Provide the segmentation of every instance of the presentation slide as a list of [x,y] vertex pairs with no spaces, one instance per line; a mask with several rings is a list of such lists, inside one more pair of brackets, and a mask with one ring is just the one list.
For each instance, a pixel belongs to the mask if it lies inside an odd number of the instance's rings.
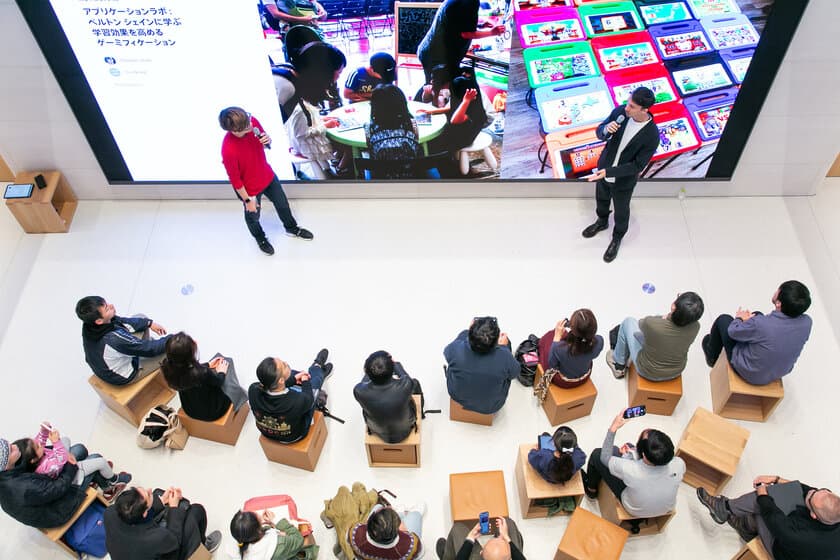
[[[294,177],[288,154],[288,143],[278,105],[262,28],[254,2],[215,2],[188,0],[150,2],[134,0],[52,0],[51,5],[67,37],[134,181],[226,181],[227,177],[221,162],[220,146],[224,133],[217,122],[220,110],[229,106],[240,106],[258,118],[272,138],[272,149],[266,153],[279,178]],[[223,4],[225,10],[213,9],[217,4]]]

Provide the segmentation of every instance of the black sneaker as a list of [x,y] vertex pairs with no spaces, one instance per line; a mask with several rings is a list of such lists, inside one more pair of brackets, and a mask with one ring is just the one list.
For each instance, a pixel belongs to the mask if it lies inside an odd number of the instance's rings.
[[445,551],[446,539],[442,538],[438,538],[436,542],[436,552],[439,559],[443,560]]
[[331,363],[327,363],[322,367],[323,375],[323,380],[326,381],[331,374],[333,369],[333,364]]
[[304,228],[299,227],[294,230],[286,230],[286,234],[287,236],[300,238],[306,240],[311,240],[315,237],[310,231]]
[[708,334],[704,336],[701,342],[701,347],[703,351],[706,363],[709,368],[714,367],[715,361],[710,359],[709,355],[710,351],[708,348],[710,343],[710,335]]
[[318,365],[322,367],[322,369],[327,362],[329,350],[323,347],[317,354],[313,362],[313,363]]
[[730,516],[730,512],[727,504],[728,498],[721,496],[711,496],[702,486],[696,489],[696,494],[701,503],[708,509],[711,516],[714,521],[719,524],[725,524]]
[[221,531],[215,530],[206,536],[204,545],[211,554],[217,550],[221,544],[222,536]]
[[626,371],[626,365],[615,362],[613,350],[608,350],[605,357],[607,365],[613,374],[616,379],[621,379],[625,377]]
[[263,240],[258,240],[258,246],[265,254],[269,255],[273,255],[275,251],[273,247],[269,241],[265,238],[261,239]]
[[599,232],[608,229],[608,222],[601,222],[600,220],[586,227],[582,232],[582,236],[585,238],[590,238],[595,236]]
[[592,489],[590,485],[589,479],[587,473],[584,469],[580,470],[582,477],[582,479],[586,496],[591,499],[597,499],[598,495],[598,488]]
[[750,515],[746,516],[740,516],[730,515],[727,520],[727,523],[739,534],[740,538],[746,542],[748,542],[758,536],[758,531],[754,516]]

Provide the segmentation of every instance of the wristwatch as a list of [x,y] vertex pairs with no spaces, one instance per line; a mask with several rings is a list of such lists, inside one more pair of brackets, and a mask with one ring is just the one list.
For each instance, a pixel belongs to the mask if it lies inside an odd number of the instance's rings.
[[250,198],[245,199],[244,201],[246,204],[250,202],[251,202],[252,199]]

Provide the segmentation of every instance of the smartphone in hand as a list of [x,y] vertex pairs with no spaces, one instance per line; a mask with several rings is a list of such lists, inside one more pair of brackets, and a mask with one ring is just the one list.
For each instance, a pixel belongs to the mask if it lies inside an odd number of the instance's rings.
[[489,518],[489,512],[486,511],[479,514],[479,519],[480,531],[482,535],[486,535],[490,533]]
[[646,415],[646,405],[640,405],[638,406],[630,407],[625,410],[623,416],[625,419],[629,419],[638,417]]

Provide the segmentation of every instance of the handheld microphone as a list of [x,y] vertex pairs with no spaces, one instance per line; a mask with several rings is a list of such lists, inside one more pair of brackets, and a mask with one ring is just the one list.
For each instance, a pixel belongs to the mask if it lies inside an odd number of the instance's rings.
[[[624,114],[620,114],[616,119],[615,121],[619,126],[624,122],[625,118],[626,118]],[[611,133],[606,136],[606,141],[607,141],[611,140],[615,133]]]
[[[258,139],[261,139],[264,134],[258,127],[253,127],[253,131],[255,135]],[[271,149],[271,145],[270,143],[265,145],[267,149]]]

